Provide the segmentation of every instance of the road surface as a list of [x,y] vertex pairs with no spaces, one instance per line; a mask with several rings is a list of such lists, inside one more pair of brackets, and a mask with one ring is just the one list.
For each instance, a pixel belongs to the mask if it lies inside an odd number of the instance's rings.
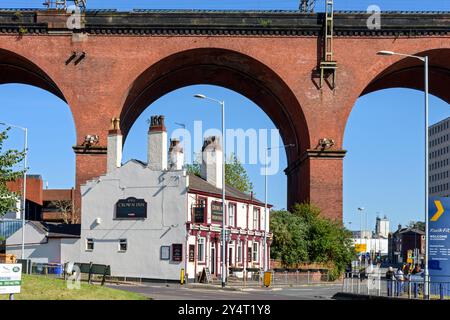
[[332,296],[342,289],[341,285],[334,285],[308,286],[292,288],[276,288],[270,289],[256,288],[252,289],[248,288],[243,291],[236,291],[217,289],[191,288],[186,288],[176,284],[153,284],[131,285],[120,285],[110,284],[109,287],[117,289],[140,293],[155,300],[331,300]]

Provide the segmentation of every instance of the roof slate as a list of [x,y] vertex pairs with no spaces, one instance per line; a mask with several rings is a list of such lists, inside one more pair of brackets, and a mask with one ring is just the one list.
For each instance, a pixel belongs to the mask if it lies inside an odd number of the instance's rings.
[[[189,178],[189,191],[195,191],[193,190],[214,194],[221,198],[222,193],[222,189],[217,188],[200,177],[197,176],[190,173]],[[260,204],[261,206],[265,204],[263,202],[255,198],[250,194],[245,193],[233,187],[226,185],[226,197],[230,197],[242,200],[249,201]]]
[[39,221],[28,221],[33,225],[39,230],[43,233],[49,238],[79,238],[81,233],[81,224],[73,224],[51,223]]

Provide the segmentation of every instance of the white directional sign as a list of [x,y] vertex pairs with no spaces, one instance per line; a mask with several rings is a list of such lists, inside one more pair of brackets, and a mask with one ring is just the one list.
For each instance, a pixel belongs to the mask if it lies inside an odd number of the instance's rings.
[[0,294],[11,294],[20,293],[21,289],[22,264],[0,264]]

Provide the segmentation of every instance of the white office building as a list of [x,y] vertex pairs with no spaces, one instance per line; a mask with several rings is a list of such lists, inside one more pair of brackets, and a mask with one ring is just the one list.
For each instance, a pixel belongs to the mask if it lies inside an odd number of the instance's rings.
[[375,236],[381,238],[388,239],[388,238],[390,231],[390,223],[386,216],[384,216],[384,218],[377,217],[376,219]]
[[429,127],[429,192],[430,196],[447,197],[450,195],[450,129],[450,117]]

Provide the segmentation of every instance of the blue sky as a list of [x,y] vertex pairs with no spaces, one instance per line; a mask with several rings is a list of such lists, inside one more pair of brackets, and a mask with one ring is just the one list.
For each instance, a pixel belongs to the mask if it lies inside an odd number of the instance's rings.
[[[349,152],[344,162],[344,219],[347,227],[359,229],[359,218],[356,207],[365,206],[370,227],[374,224],[376,215],[388,215],[393,229],[398,223],[405,224],[412,220],[421,219],[423,210],[423,177],[422,92],[403,89],[391,89],[373,93],[358,99],[347,125],[344,146]],[[71,114],[67,105],[56,97],[42,90],[24,85],[0,85],[0,120],[29,127],[30,161],[31,173],[41,174],[51,188],[65,188],[74,185],[75,163],[72,148],[75,143],[75,131]],[[175,122],[187,123],[189,129],[194,120],[202,120],[205,128],[220,128],[220,116],[218,108],[191,98],[194,93],[201,92],[227,101],[227,126],[231,128],[243,128],[269,129],[275,128],[271,120],[253,103],[237,93],[221,88],[207,85],[183,88],[161,98],[150,106],[141,116],[132,128],[124,150],[124,160],[134,158],[145,160],[147,120],[153,114],[166,114],[169,132],[177,128]],[[297,9],[299,1],[284,0],[270,1],[259,0],[241,1],[230,0],[224,1],[103,1],[88,0],[89,8],[117,8],[124,11],[132,8],[231,9]],[[379,4],[382,10],[450,10],[450,0],[388,0],[354,1],[336,0],[336,10],[365,10],[370,4]],[[269,177],[269,201],[279,208],[286,208],[286,179],[282,170],[286,165],[285,155],[281,153],[280,174]],[[429,122],[434,123],[450,116],[449,104],[432,96]],[[260,175],[260,165],[246,165],[247,170],[255,186],[256,195],[262,198],[264,194],[264,177]],[[38,7],[44,1],[2,0],[0,7]],[[20,148],[22,144],[21,131],[12,131],[8,146]],[[319,11],[324,7],[323,0],[317,3]]]
[[[272,9],[296,10],[301,0],[228,0],[224,1],[204,0],[107,0],[87,0],[89,8],[114,8],[122,10],[129,10],[135,8],[174,9]],[[378,5],[384,10],[450,10],[450,0],[335,0],[335,6],[336,10],[366,10],[367,6],[375,4]],[[31,7],[35,8],[40,7],[44,0],[2,0],[0,6],[3,7]],[[316,0],[317,11],[323,11],[325,0]]]

